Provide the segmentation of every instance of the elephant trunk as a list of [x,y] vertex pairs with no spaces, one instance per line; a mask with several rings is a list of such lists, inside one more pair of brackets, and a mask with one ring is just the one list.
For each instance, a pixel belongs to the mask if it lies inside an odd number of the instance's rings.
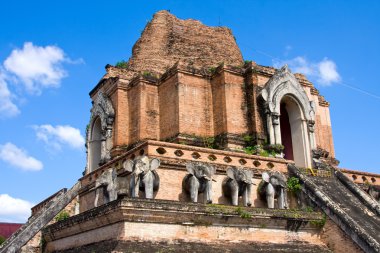
[[199,181],[195,176],[191,176],[188,180],[189,188],[188,186],[190,193],[190,197],[192,202],[197,202],[198,196],[199,185],[200,185]]
[[275,190],[271,183],[267,184],[266,189],[266,197],[268,208],[274,208],[274,204]]
[[152,199],[153,197],[153,191],[154,179],[155,179],[153,174],[152,172],[148,172],[148,173],[144,175],[143,180],[145,193],[145,197],[148,199]]

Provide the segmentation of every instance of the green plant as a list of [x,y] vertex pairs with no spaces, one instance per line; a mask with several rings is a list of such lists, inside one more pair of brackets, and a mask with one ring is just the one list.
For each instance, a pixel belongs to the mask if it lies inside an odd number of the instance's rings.
[[245,60],[244,63],[247,64],[251,63],[253,61],[249,60]]
[[202,140],[203,138],[203,143],[205,147],[212,149],[216,148],[215,139],[214,137],[203,137]]
[[247,134],[243,136],[243,140],[248,144],[253,140],[253,137],[250,135]]
[[302,185],[300,183],[298,178],[294,177],[290,177],[287,182],[287,187],[289,191],[293,193],[297,193],[302,189]]
[[55,217],[55,220],[56,222],[68,219],[70,216],[70,215],[67,211],[63,210]]
[[147,71],[143,71],[142,75],[145,77],[154,77],[154,76],[151,72]]
[[312,207],[308,206],[304,208],[303,207],[303,211],[308,212],[313,212],[314,211]]
[[254,146],[245,146],[247,147],[243,148],[244,152],[251,155],[254,154],[260,154],[262,150],[262,147],[260,145],[256,145]]
[[310,224],[316,227],[321,228],[326,224],[327,218],[326,214],[323,214],[323,215],[322,219],[318,220],[314,220],[310,221]]
[[271,145],[266,145],[265,148],[267,150],[271,153],[279,154],[284,150],[284,146],[281,144],[269,144]]
[[122,68],[127,69],[129,67],[129,63],[123,60],[118,62],[117,62],[115,66],[119,68]]
[[247,154],[251,155],[257,153],[255,152],[256,150],[254,146],[248,146],[244,148],[243,149],[246,154]]
[[239,207],[235,209],[237,210],[236,211],[239,216],[244,219],[248,219],[252,218],[252,215],[248,212],[247,212],[240,207]]
[[216,72],[216,68],[215,67],[211,67],[207,70],[212,74],[214,74]]
[[260,152],[260,156],[268,157],[273,154],[270,153],[266,150],[261,150]]
[[4,238],[6,237],[0,236],[0,245],[4,243],[6,239]]

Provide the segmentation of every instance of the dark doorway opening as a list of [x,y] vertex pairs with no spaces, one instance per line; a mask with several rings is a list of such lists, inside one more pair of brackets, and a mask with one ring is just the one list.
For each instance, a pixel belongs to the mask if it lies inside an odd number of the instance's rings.
[[281,103],[280,108],[280,121],[281,137],[282,143],[284,147],[284,158],[290,160],[294,160],[293,150],[292,137],[291,128],[289,120],[289,116],[284,103]]

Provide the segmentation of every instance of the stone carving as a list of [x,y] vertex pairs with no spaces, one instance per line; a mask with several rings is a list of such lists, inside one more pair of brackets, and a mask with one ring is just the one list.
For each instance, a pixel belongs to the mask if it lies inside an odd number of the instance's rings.
[[277,171],[272,171],[270,172],[264,172],[262,175],[262,181],[258,187],[258,191],[262,199],[266,200],[268,208],[274,208],[274,200],[277,199],[278,207],[279,209],[283,209],[288,208],[287,200],[286,185],[286,179],[284,175]]
[[304,90],[294,75],[290,71],[287,65],[285,65],[275,73],[265,86],[261,93],[261,95],[264,99],[268,108],[271,113],[276,112],[274,113],[280,114],[280,104],[282,97],[286,94],[290,94],[297,99],[305,113],[305,118],[308,120],[314,120],[315,111],[311,101],[310,102]]
[[160,179],[158,174],[156,170],[160,165],[160,160],[156,158],[150,159],[146,155],[135,158],[135,160],[128,160],[124,162],[123,166],[125,170],[131,173],[130,180],[130,197],[139,197],[139,190],[144,192],[147,199],[152,199],[154,195],[154,192],[158,191],[159,187]]
[[308,124],[308,128],[309,132],[314,133],[315,129],[315,121],[314,120],[310,120],[306,123]]
[[365,190],[365,191],[378,202],[380,203],[380,186],[378,185],[369,185],[363,189]]
[[334,158],[329,156],[329,152],[324,149],[320,148],[322,147],[317,147],[317,148],[312,150],[313,166],[315,168],[321,170],[328,170],[330,166],[336,166],[340,163],[339,162],[338,160]]
[[329,152],[319,147],[316,147],[318,148],[312,150],[313,166],[314,168],[324,170],[328,169],[328,165],[324,162],[324,158],[325,159],[329,156]]
[[212,178],[215,173],[215,168],[207,164],[191,162],[186,165],[187,170],[189,173],[184,178],[182,184],[185,191],[190,194],[191,202],[197,202],[198,198],[198,193],[205,193],[205,199],[204,197],[206,203],[212,203],[212,181],[214,181]]
[[103,202],[104,204],[117,199],[118,192],[117,177],[116,169],[114,168],[110,168],[103,173],[96,179],[95,186],[96,191],[95,196],[94,207],[100,206],[99,205],[99,198],[102,194],[103,196]]
[[261,91],[261,95],[265,103],[266,122],[269,138],[269,144],[282,144],[281,133],[281,129],[279,117],[281,113],[281,103],[285,102],[285,104],[289,105],[293,104],[292,115],[298,119],[294,120],[290,123],[296,125],[291,129],[298,129],[291,133],[300,141],[299,145],[294,143],[293,151],[300,155],[294,156],[296,164],[305,167],[311,167],[312,163],[311,150],[315,148],[315,131],[314,127],[315,117],[315,105],[313,101],[310,101],[304,89],[295,76],[292,74],[287,65],[284,65],[281,69],[277,70],[269,80]]
[[87,142],[86,143],[86,147],[88,150],[88,154],[87,171],[97,169],[97,165],[91,165],[92,168],[89,168],[89,161],[91,158],[93,150],[91,150],[90,145],[92,141],[93,132],[92,134],[94,124],[97,119],[100,119],[101,131],[100,129],[101,140],[100,164],[104,164],[111,159],[110,151],[112,147],[112,131],[115,114],[112,104],[111,100],[103,93],[99,92],[96,98],[93,103],[93,106],[91,110],[91,118],[88,129],[86,135]]
[[224,181],[222,186],[223,192],[226,197],[230,197],[233,205],[238,206],[238,199],[241,195],[243,199],[243,206],[252,206],[251,199],[251,193],[252,185],[256,185],[252,181],[253,176],[253,172],[250,170],[239,168],[234,168],[232,167],[227,169],[227,174],[228,178]]

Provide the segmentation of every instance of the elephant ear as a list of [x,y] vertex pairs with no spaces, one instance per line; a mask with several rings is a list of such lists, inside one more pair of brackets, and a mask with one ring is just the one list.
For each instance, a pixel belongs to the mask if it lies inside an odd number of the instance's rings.
[[246,174],[247,178],[252,179],[253,177],[253,171],[245,169],[244,172]]
[[157,158],[153,158],[150,162],[150,170],[153,171],[157,169],[160,165],[160,160]]
[[286,187],[286,180],[285,176],[281,173],[277,171],[276,170],[271,178],[271,182],[273,177],[273,180],[275,180],[277,186],[278,185],[282,187]]
[[235,180],[236,180],[235,177],[234,169],[230,167],[230,168],[227,169],[227,175],[230,179]]
[[267,172],[263,172],[265,173],[262,173],[262,177],[263,181],[266,181],[264,182],[269,183],[270,177],[268,173]]
[[187,165],[186,163],[186,168],[189,173],[190,174],[194,176],[195,176],[195,171],[193,163],[188,163]]
[[215,174],[216,170],[213,166],[209,165],[207,167],[208,169],[210,178]]
[[272,175],[270,178],[270,182],[273,186],[277,186],[281,185],[280,181],[277,176]]
[[131,160],[128,160],[124,161],[123,165],[122,165],[125,171],[127,171],[131,173],[133,172],[134,162]]

